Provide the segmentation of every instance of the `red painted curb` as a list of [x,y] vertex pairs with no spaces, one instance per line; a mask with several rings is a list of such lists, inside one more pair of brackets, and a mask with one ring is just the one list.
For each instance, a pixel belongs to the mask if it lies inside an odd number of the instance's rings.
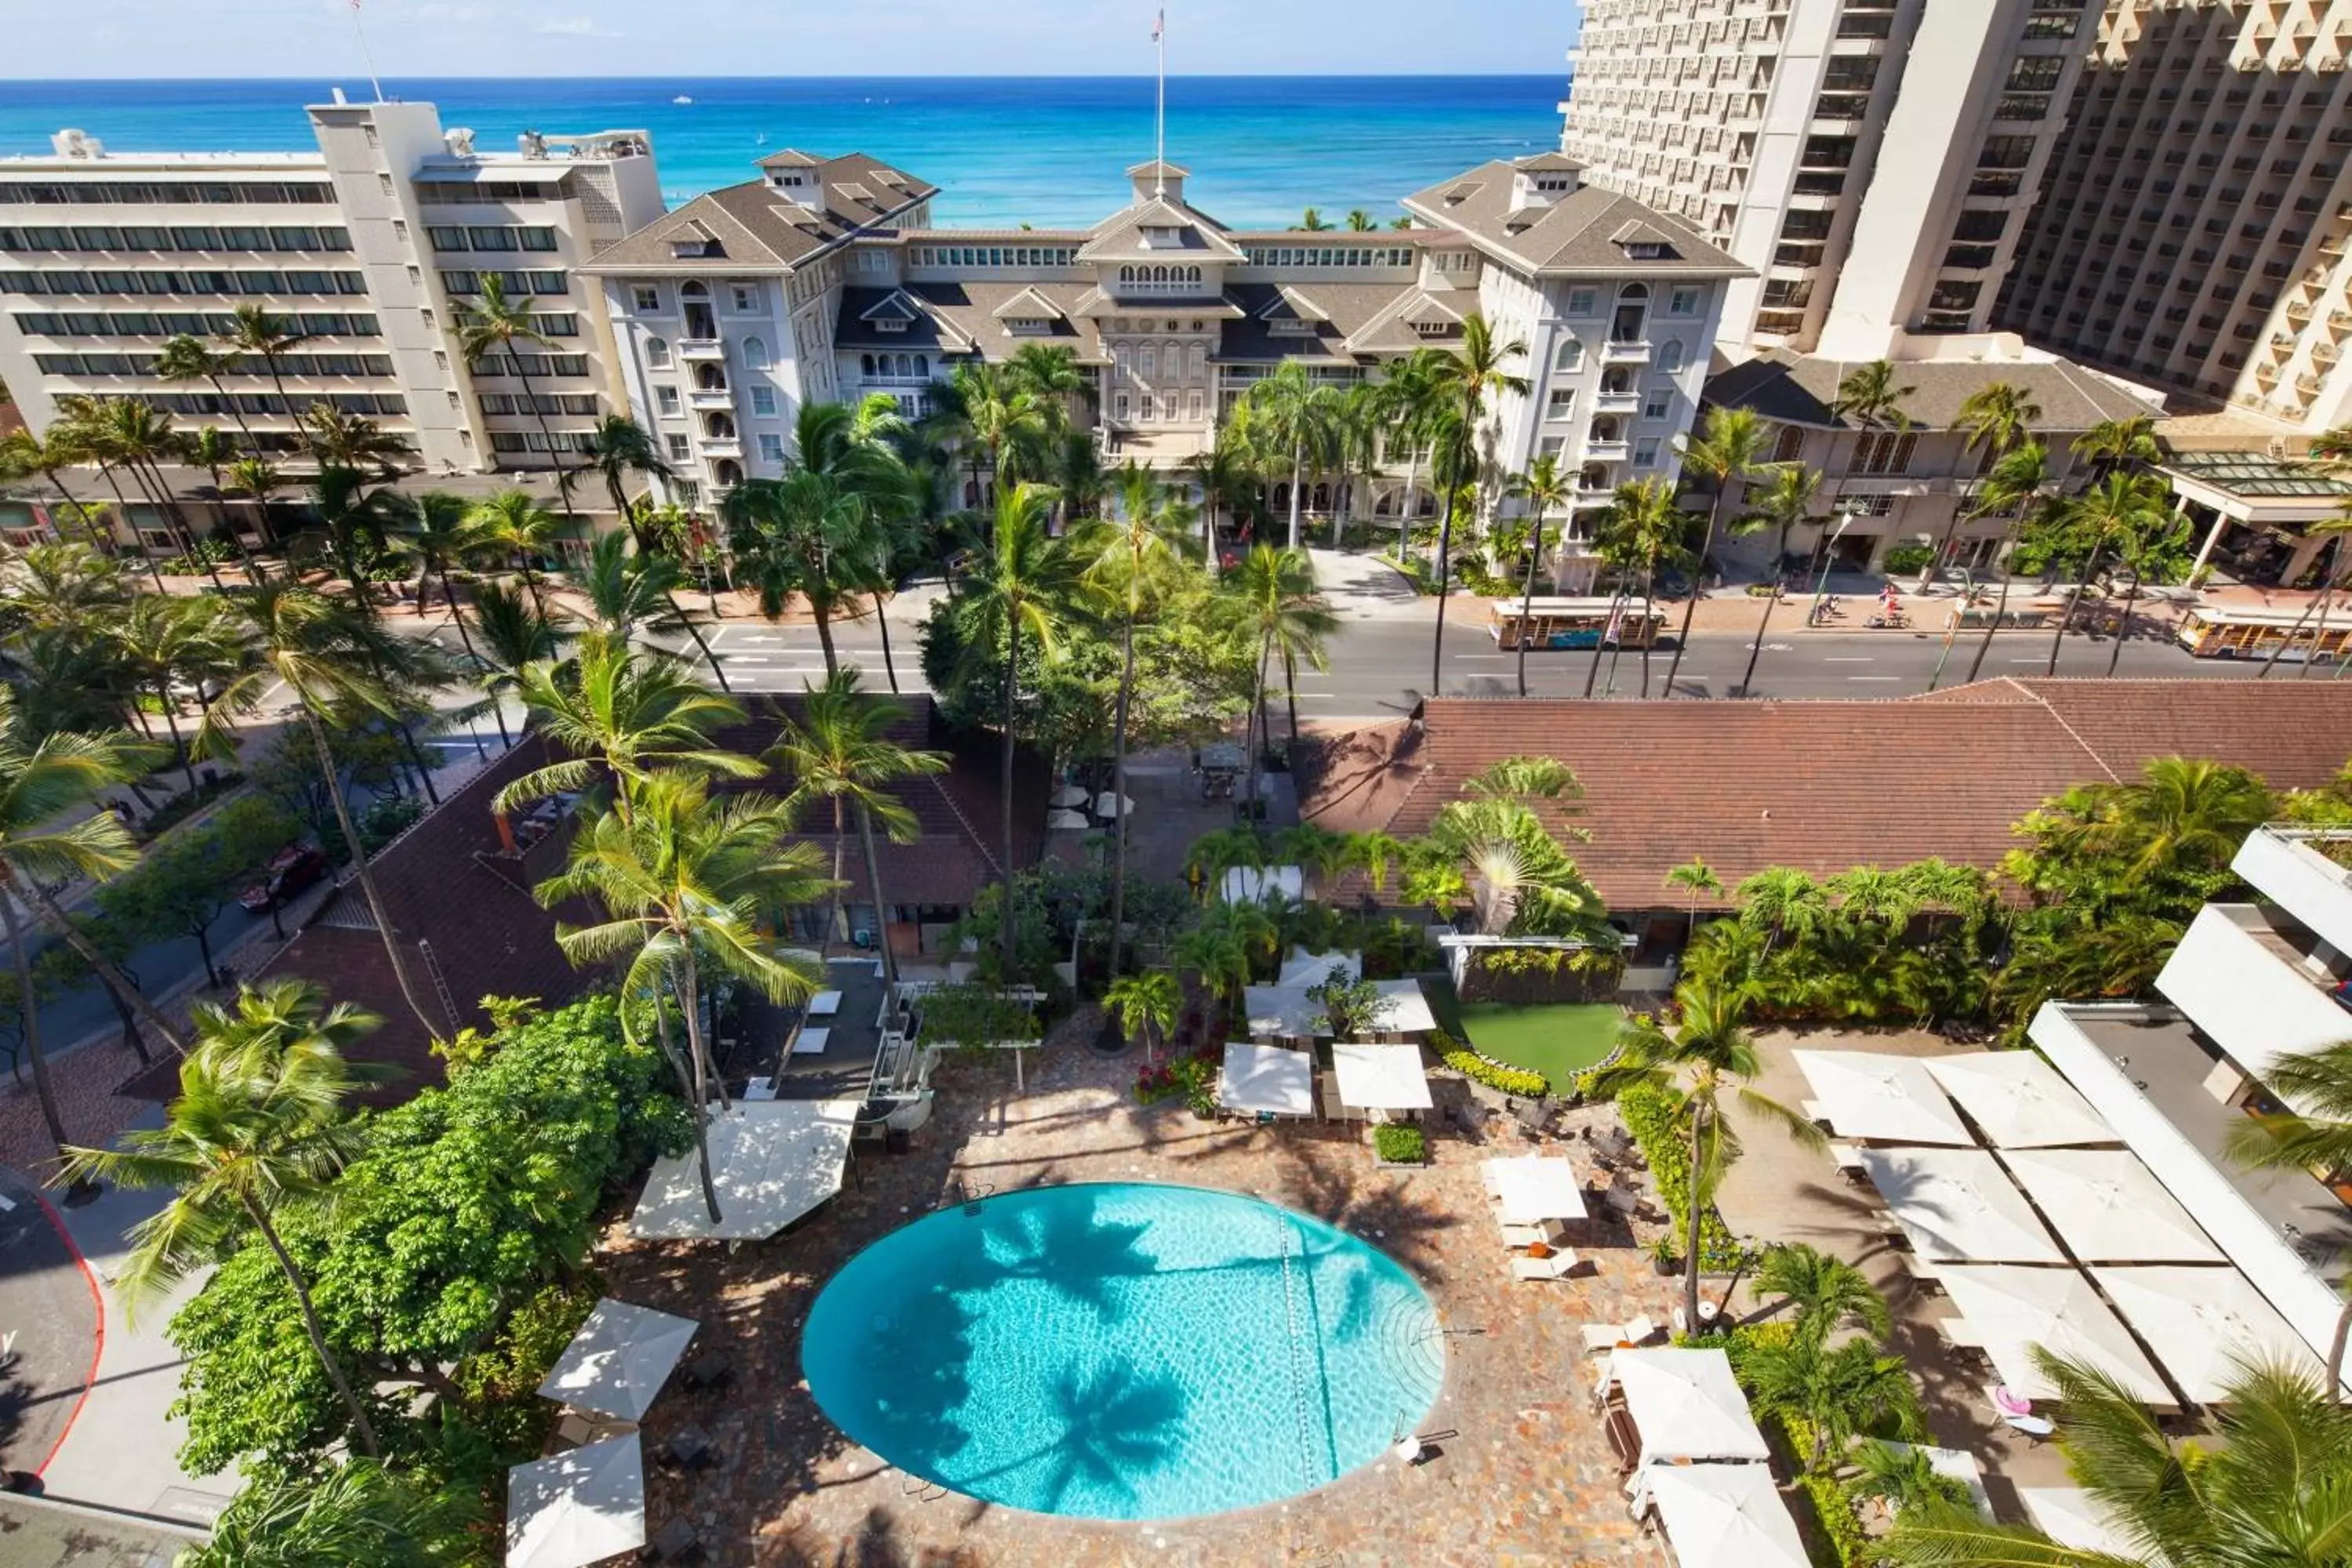
[[95,1275],[60,1216],[43,1193],[37,1193],[33,1195],[79,1268],[91,1293],[96,1319],[95,1344],[83,1387],[55,1443],[33,1474],[42,1476],[68,1438],[95,1382],[105,1342],[106,1316],[102,1292]]

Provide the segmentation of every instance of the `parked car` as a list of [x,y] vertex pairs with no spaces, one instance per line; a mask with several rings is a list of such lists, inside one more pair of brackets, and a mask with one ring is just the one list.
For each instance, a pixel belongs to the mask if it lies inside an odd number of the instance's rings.
[[326,857],[317,845],[295,842],[282,848],[268,864],[260,879],[245,888],[238,901],[249,913],[261,914],[280,907],[296,895],[320,880],[331,869]]

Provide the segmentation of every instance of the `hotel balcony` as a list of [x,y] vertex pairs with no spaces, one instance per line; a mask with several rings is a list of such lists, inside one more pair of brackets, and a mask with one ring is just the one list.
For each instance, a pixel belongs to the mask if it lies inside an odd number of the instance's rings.
[[2090,1102],[2285,1320],[2323,1357],[2332,1337],[2352,1234],[2352,1210],[2339,1192],[2303,1171],[2249,1171],[2226,1155],[2226,1140],[2247,1118],[2241,1079],[2201,1033],[2172,1009],[2132,1005],[2053,1004],[2043,1005],[2029,1029],[2033,1043]]
[[688,362],[724,362],[724,345],[721,340],[715,338],[689,338],[678,341],[675,346],[678,357]]
[[1587,440],[1584,454],[1585,459],[1591,461],[1622,461],[1630,456],[1630,444],[1624,439],[1605,439],[1596,437]]
[[742,455],[742,445],[740,438],[705,437],[699,442],[700,455],[709,458],[740,458]]
[[688,405],[693,409],[707,411],[731,412],[734,406],[731,390],[725,388],[691,388],[687,393]]
[[2210,905],[2200,910],[2155,982],[2158,990],[2193,1022],[2243,1075],[2257,1079],[2282,1056],[2314,1051],[2352,1036],[2352,1015],[2337,998],[2346,957],[2295,921],[2282,906]]
[[1619,341],[1612,340],[1603,344],[1600,356],[1604,363],[1647,363],[1651,356],[1652,345],[1646,341]]
[[2352,830],[2300,828],[2275,825],[2258,829],[2243,842],[2231,868],[2264,899],[2278,906],[2286,915],[2340,952],[2352,952]]

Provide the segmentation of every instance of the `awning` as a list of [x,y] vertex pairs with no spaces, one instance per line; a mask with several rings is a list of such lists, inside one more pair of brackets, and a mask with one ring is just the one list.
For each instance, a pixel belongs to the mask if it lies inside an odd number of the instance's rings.
[[1499,1205],[1504,1223],[1530,1226],[1547,1219],[1582,1219],[1587,1215],[1580,1180],[1570,1160],[1529,1155],[1485,1161],[1484,1165]]
[[600,1300],[539,1388],[539,1394],[572,1407],[610,1415],[632,1422],[641,1422],[699,1326],[692,1320],[607,1298]]
[[2142,1560],[2143,1552],[2115,1527],[2105,1505],[2085,1489],[2075,1488],[2018,1488],[2018,1497],[2034,1526],[2060,1546],[2082,1552],[2104,1553],[2132,1561]]
[[2324,1384],[2326,1371],[2305,1341],[2235,1268],[2159,1267],[2095,1267],[2091,1272],[2107,1296],[2189,1398],[2203,1405],[2219,1401],[2242,1365],[2292,1365]]
[[643,1546],[646,1539],[642,1457],[638,1435],[630,1433],[509,1468],[504,1563],[509,1568],[579,1568]]
[[1664,1526],[1679,1568],[1803,1568],[1809,1561],[1793,1521],[1780,1496],[1769,1467],[1760,1465],[1656,1466],[1644,1472],[1643,1484]]
[[1312,953],[1295,946],[1281,966],[1276,984],[1281,986],[1306,986],[1321,984],[1328,979],[1332,969],[1337,966],[1345,972],[1345,977],[1351,982],[1362,978],[1362,962],[1360,953],[1340,952]]
[[2033,1347],[2095,1366],[2116,1378],[2134,1397],[2149,1404],[2170,1406],[2176,1398],[2085,1277],[2075,1270],[1993,1266],[1941,1268],[1937,1279],[2010,1388],[2030,1399],[2054,1399],[2059,1392],[2034,1364]]
[[1841,1138],[1942,1145],[1973,1145],[1975,1141],[1920,1058],[1876,1053],[1800,1050],[1790,1053],[1813,1090],[1819,1109]]
[[2064,1263],[2064,1255],[1993,1156],[1981,1149],[1872,1149],[1858,1151],[1860,1163],[1913,1242],[1921,1258],[1938,1263]]
[[1313,1058],[1310,1052],[1243,1043],[1226,1045],[1219,1089],[1219,1102],[1229,1110],[1303,1117],[1313,1113]]
[[2226,1257],[2136,1155],[2123,1150],[2017,1150],[2003,1156],[2013,1176],[2076,1258],[2084,1262],[2221,1263]]
[[1721,1350],[1619,1349],[1610,1355],[1610,1376],[1622,1391],[1628,1411],[1642,1439],[1642,1460],[1767,1460],[1770,1454],[1731,1372],[1727,1358]]
[[1997,1148],[2016,1149],[2116,1142],[2119,1137],[2081,1094],[2033,1050],[2011,1050],[1925,1058],[1925,1067],[1937,1083],[1978,1125]]
[[715,1226],[708,1217],[695,1152],[656,1159],[631,1223],[632,1235],[666,1239],[760,1239],[772,1236],[838,1193],[861,1100],[780,1100],[739,1102],[712,1117],[707,1138],[721,1217]]
[[1419,1046],[1346,1042],[1333,1045],[1333,1058],[1342,1107],[1365,1110],[1413,1110],[1433,1108],[1433,1102]]

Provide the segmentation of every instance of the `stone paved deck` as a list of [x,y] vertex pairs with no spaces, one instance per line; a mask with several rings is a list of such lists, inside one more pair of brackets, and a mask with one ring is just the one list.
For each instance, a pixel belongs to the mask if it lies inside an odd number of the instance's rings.
[[[646,1424],[648,1448],[684,1422],[699,1422],[723,1450],[720,1463],[695,1477],[649,1476],[649,1523],[686,1511],[702,1526],[713,1563],[776,1568],[803,1564],[1029,1565],[1286,1563],[1315,1567],[1663,1563],[1663,1552],[1627,1519],[1612,1459],[1591,1415],[1580,1324],[1646,1313],[1664,1321],[1674,1294],[1622,1226],[1576,1242],[1596,1267],[1561,1283],[1515,1283],[1484,1196],[1476,1164],[1499,1150],[1453,1131],[1433,1140],[1433,1165],[1406,1174],[1377,1171],[1359,1134],[1306,1125],[1212,1128],[1174,1103],[1139,1109],[1126,1091],[1136,1067],[1071,1046],[1047,1049],[1017,1098],[1005,1062],[950,1062],[938,1074],[940,1112],[909,1153],[862,1159],[851,1186],[794,1234],[728,1252],[610,1239],[603,1258],[614,1295],[701,1319],[699,1347],[725,1347],[735,1358],[737,1383],[723,1394],[667,1393]],[[1151,1179],[1252,1192],[1337,1224],[1386,1250],[1424,1284],[1448,1328],[1486,1331],[1451,1341],[1446,1387],[1425,1429],[1459,1431],[1417,1468],[1385,1459],[1304,1498],[1203,1521],[1134,1526],[1055,1519],[947,1496],[911,1498],[904,1477],[836,1433],[808,1397],[797,1366],[799,1331],[814,1289],[863,1244],[932,1207],[957,1176],[1000,1190],[1049,1183]]]

